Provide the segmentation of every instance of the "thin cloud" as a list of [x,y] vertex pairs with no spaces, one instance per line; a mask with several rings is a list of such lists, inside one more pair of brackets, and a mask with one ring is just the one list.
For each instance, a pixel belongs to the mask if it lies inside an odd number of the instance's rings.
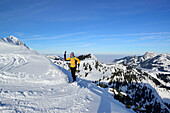
[[151,47],[164,46],[169,46],[170,44],[170,43],[164,43],[166,42],[160,43],[153,43],[147,42],[149,43],[138,43],[124,44],[116,44],[113,46],[118,47]]
[[59,18],[53,17],[47,17],[43,19],[51,22],[58,22],[59,21],[64,22],[67,21],[65,22],[74,21],[87,20],[93,19],[91,18],[93,17],[83,16],[77,16],[73,17],[69,16],[71,17],[66,16],[64,17],[57,17]]
[[83,45],[74,46],[77,47],[87,47],[91,45],[92,44],[81,44]]
[[74,43],[67,43],[55,44],[58,46],[69,46],[67,45],[71,46],[70,45],[73,47],[87,47],[95,44],[87,43],[80,42],[76,42]]
[[[49,7],[44,7],[47,6],[48,1],[44,1],[42,2],[38,2],[34,4],[31,4],[25,7],[20,7],[22,6],[18,7],[14,8],[14,9],[2,12],[0,12],[1,17],[0,20],[7,21],[12,21],[25,18],[30,18],[31,16],[31,18],[38,14],[43,12],[49,9]],[[34,10],[35,11],[30,11],[30,10]]]
[[91,37],[110,37],[123,36],[138,36],[151,35],[157,35],[170,34],[170,32],[156,32],[154,33],[142,33],[128,34],[119,34],[105,35],[98,35],[88,36]]
[[153,39],[157,37],[158,36],[148,36],[140,38],[140,40]]
[[143,33],[127,34],[121,34],[105,35],[92,35],[87,37],[92,38],[95,40],[97,41],[95,42],[112,41],[119,41],[123,39],[124,42],[131,43],[141,41],[148,40],[152,40],[150,39],[157,41],[155,40],[159,40],[166,39],[170,37],[170,32],[155,32],[151,33]]
[[12,35],[18,37],[23,37],[24,35],[24,33],[18,32],[2,32],[1,31],[0,36],[7,37]]
[[73,33],[60,35],[51,37],[44,37],[34,38],[26,39],[22,39],[25,41],[38,40],[44,40],[55,39],[64,38],[65,37],[77,35],[84,34],[86,32],[79,32],[77,33]]
[[77,45],[81,45],[85,43],[79,42],[72,43],[68,42],[70,43],[61,42],[61,43],[54,44],[51,46],[70,46],[70,45],[72,46]]
[[33,37],[41,37],[41,35],[33,35]]

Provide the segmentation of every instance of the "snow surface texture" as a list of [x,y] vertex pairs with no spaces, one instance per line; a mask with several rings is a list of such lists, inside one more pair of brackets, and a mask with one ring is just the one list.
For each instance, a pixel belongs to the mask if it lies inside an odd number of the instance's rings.
[[59,66],[55,65],[47,58],[31,50],[22,43],[8,43],[10,39],[14,42],[14,40],[19,40],[14,38],[7,38],[7,41],[0,40],[0,112],[50,112],[72,113],[81,112],[100,112],[98,113],[107,112],[123,113],[134,112],[128,109],[122,104],[116,100],[114,100],[111,94],[104,89],[99,87],[92,83],[88,80],[80,79],[73,83],[69,83],[71,80],[71,76],[70,72]]
[[117,59],[114,60],[115,63],[124,64],[126,64],[136,67],[140,68],[139,67],[143,68],[150,69],[157,71],[157,70],[162,71],[170,72],[170,54],[165,53],[165,54],[156,55],[155,53],[151,52],[147,52],[142,56],[128,56],[123,58]]

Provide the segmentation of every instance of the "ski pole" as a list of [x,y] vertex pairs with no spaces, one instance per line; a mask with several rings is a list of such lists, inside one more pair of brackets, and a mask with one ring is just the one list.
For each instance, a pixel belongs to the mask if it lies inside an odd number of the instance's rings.
[[79,67],[78,65],[78,75],[80,78],[80,74],[79,71],[80,73]]

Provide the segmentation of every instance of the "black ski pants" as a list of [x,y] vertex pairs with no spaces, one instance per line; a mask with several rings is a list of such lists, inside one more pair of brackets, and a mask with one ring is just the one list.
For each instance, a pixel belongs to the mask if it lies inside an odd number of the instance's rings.
[[71,67],[71,75],[72,73],[73,82],[76,81],[76,75],[75,77],[76,67]]

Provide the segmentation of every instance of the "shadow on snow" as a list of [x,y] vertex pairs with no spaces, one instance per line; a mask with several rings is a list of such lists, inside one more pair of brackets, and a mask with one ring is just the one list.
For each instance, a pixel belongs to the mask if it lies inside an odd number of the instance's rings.
[[[98,111],[96,112],[101,113],[110,113],[114,111],[111,110],[111,104],[111,103],[116,102],[117,106],[122,107],[122,109],[125,109],[125,106],[121,103],[116,100],[114,100],[113,95],[112,95],[106,91],[107,90],[100,87],[93,83],[91,82],[93,81],[87,80],[80,78],[77,77],[77,81],[76,79],[78,85],[82,88],[87,88],[92,92],[99,96],[101,98],[99,108],[98,106]],[[73,81],[72,80],[71,72],[57,65],[56,65],[62,72],[68,76],[69,82]],[[119,109],[117,108],[112,108],[113,109],[114,109],[116,113],[116,110],[118,113],[120,111],[117,111]],[[128,111],[132,112],[131,110]]]

